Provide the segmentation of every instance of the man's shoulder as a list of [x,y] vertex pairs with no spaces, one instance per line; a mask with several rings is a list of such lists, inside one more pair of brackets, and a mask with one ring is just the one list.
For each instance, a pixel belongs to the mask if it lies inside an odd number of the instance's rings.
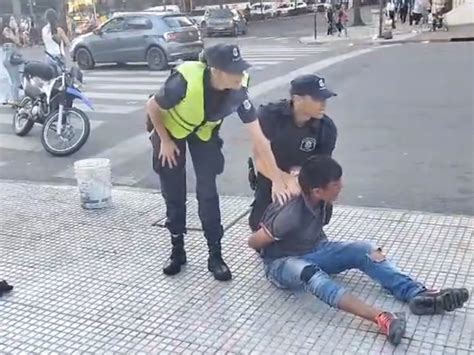
[[267,120],[275,119],[283,115],[287,116],[291,116],[292,114],[291,110],[291,106],[288,100],[281,100],[277,102],[272,102],[265,104],[259,106],[259,118]]
[[294,222],[296,217],[301,213],[301,207],[305,205],[302,196],[298,196],[285,203],[286,204],[281,204],[277,202],[272,203],[267,209],[264,215],[264,217],[273,219],[277,218],[281,221],[285,222],[290,223]]

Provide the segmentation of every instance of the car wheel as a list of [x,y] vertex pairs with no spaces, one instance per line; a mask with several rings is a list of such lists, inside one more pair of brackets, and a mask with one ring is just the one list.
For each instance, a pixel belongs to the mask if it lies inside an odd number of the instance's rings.
[[157,47],[151,47],[148,51],[146,56],[146,60],[148,64],[149,69],[152,70],[163,70],[167,68],[168,64],[166,56],[164,52],[161,48]]
[[93,58],[89,50],[85,48],[79,48],[76,52],[76,60],[78,65],[80,69],[85,70],[93,69],[95,65]]

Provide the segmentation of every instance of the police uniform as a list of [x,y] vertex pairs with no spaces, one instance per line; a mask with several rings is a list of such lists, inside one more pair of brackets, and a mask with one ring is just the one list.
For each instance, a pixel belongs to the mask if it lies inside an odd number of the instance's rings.
[[173,274],[180,271],[180,265],[187,262],[183,246],[183,237],[186,232],[186,146],[189,148],[196,176],[196,192],[199,209],[199,215],[210,252],[208,269],[213,272],[216,279],[227,280],[231,278],[230,271],[223,261],[221,254],[221,240],[223,232],[216,181],[216,177],[224,171],[224,157],[222,153],[223,142],[218,132],[224,118],[236,111],[243,123],[250,123],[257,119],[256,111],[247,94],[248,75],[244,75],[241,90],[215,90],[210,83],[210,66],[228,73],[242,73],[251,66],[242,58],[238,46],[220,44],[206,49],[204,53],[205,61],[185,62],[177,67],[154,98],[161,109],[161,119],[180,152],[177,158],[177,166],[171,168],[167,165],[163,167],[158,157],[160,146],[160,138],[155,131],[151,136],[153,147],[153,168],[159,175],[162,193],[166,202],[167,214],[166,226],[172,235],[173,252],[171,258],[171,268],[164,269],[165,274]]
[[[279,168],[284,171],[291,172],[292,168],[300,167],[307,158],[318,154],[331,155],[335,147],[337,136],[337,129],[332,119],[325,115],[320,119],[313,118],[300,127],[295,124],[293,112],[293,105],[291,100],[281,100],[280,102],[267,104],[259,107],[258,115],[261,128],[266,137],[270,141],[272,150]],[[271,194],[272,182],[262,174],[257,173],[255,185],[255,197],[249,219],[249,224],[252,230],[256,231],[265,210],[272,201]],[[314,75],[304,75],[294,79],[291,83],[291,94],[302,96],[309,95],[317,99],[328,99],[336,94],[326,88],[324,79]],[[332,211],[329,207],[328,220]]]

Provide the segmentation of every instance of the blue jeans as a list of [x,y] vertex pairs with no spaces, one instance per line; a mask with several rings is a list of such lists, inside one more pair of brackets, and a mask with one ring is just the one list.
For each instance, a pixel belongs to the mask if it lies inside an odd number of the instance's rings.
[[[394,264],[384,258],[378,261],[370,256],[378,249],[372,242],[361,241],[353,242],[325,242],[321,244],[313,251],[307,254],[295,257],[285,257],[273,260],[266,260],[264,264],[265,272],[268,279],[279,288],[308,291],[332,307],[339,308],[341,298],[347,291],[340,285],[332,280],[328,274],[336,274],[354,268],[360,270],[377,282],[399,300],[406,302],[427,288],[400,271]],[[312,269],[311,278],[303,282],[302,273],[305,269],[305,274]]]

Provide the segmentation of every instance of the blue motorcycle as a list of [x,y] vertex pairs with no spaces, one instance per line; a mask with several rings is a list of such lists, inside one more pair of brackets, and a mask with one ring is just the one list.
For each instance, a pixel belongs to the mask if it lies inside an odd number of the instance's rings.
[[13,128],[16,135],[23,136],[29,133],[35,123],[43,125],[41,140],[42,144],[46,151],[55,156],[68,156],[79,150],[86,142],[90,133],[90,124],[88,116],[81,110],[73,106],[74,99],[78,99],[93,110],[92,102],[79,90],[78,85],[82,84],[82,72],[77,68],[67,69],[63,60],[46,53],[56,65],[52,65],[41,62],[28,62],[24,65],[22,84],[25,95],[16,108],[13,119]]

